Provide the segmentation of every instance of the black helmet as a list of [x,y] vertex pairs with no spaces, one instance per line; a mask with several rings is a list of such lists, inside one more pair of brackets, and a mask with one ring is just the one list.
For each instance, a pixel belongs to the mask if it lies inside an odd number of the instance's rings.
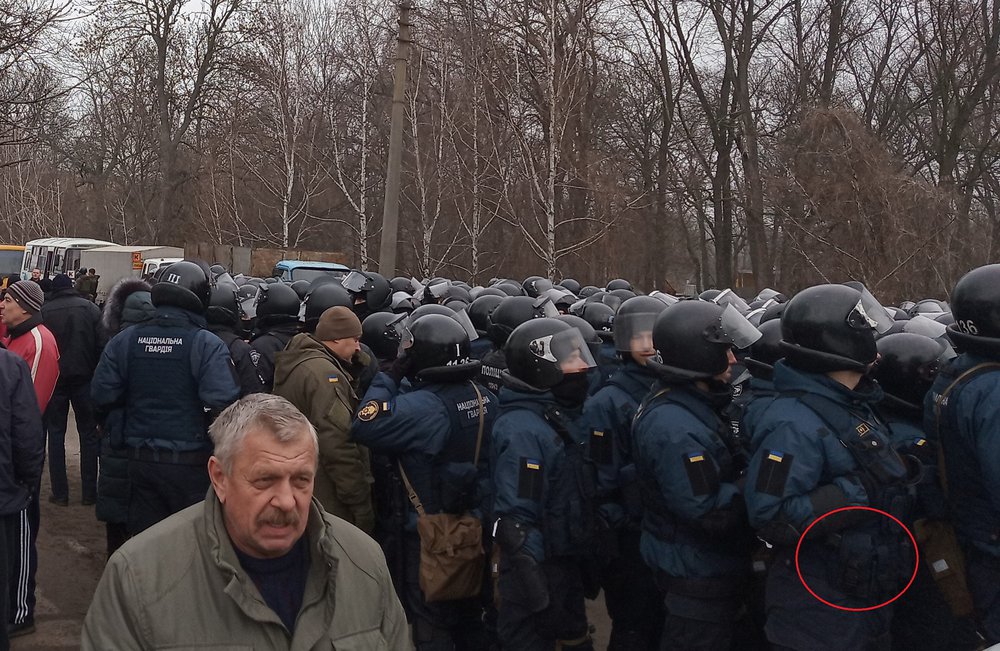
[[593,369],[594,363],[588,347],[579,331],[567,324],[555,318],[540,318],[530,320],[518,326],[510,334],[505,347],[505,355],[507,363],[507,372],[516,379],[538,390],[549,389],[561,383],[564,378],[563,364],[579,356],[583,366]]
[[353,310],[354,302],[349,292],[340,284],[336,282],[326,282],[313,286],[305,301],[305,331],[313,332],[323,312],[332,307],[341,306]]
[[653,330],[653,344],[658,354],[646,363],[650,369],[670,380],[687,380],[710,379],[726,371],[729,367],[729,352],[731,348],[746,348],[760,338],[760,333],[732,306],[723,307],[707,301],[683,301],[662,312],[655,322]]
[[705,301],[713,301],[722,291],[722,290],[711,288],[713,289],[707,289],[700,293],[698,296],[699,299]]
[[415,321],[425,316],[432,315],[439,315],[453,317],[454,311],[443,305],[433,303],[429,303],[418,307],[411,312],[407,323],[412,325]]
[[[502,348],[513,330],[527,321],[547,315],[544,306],[536,305],[537,300],[527,296],[513,296],[502,300],[500,304],[493,310],[488,335],[498,349]],[[556,316],[556,313],[549,313],[548,316]],[[545,304],[551,306],[551,302]]]
[[225,267],[222,265],[217,263],[210,266],[210,272],[212,275],[212,277],[217,277],[227,272]]
[[262,285],[257,297],[256,308],[256,313],[258,320],[258,325],[264,327],[286,323],[297,322],[301,306],[301,302],[295,290],[289,285],[279,282]]
[[908,333],[899,333],[882,337],[877,343],[877,349],[881,356],[872,373],[886,394],[914,409],[922,409],[925,395],[930,389],[940,366],[945,349],[941,343],[923,335]]
[[208,323],[230,326],[237,326],[242,315],[239,301],[238,288],[234,282],[219,282],[211,289],[209,306],[206,310],[206,319]]
[[593,328],[602,339],[611,339],[613,336],[615,312],[611,307],[601,302],[589,302],[584,304],[577,310],[576,315],[582,318],[593,327]]
[[412,368],[416,377],[425,380],[449,380],[454,381],[470,379],[479,371],[480,363],[470,358],[470,342],[468,334],[462,326],[451,317],[437,314],[427,314],[409,326],[413,341],[406,354],[412,361]]
[[581,288],[581,284],[576,280],[572,278],[564,278],[559,284],[564,288],[574,294],[579,295]]
[[951,295],[951,307],[955,322],[948,326],[948,335],[958,348],[965,351],[993,356],[1000,354],[1000,264],[991,264],[974,269],[965,274],[957,283]]
[[170,264],[165,268],[158,281],[151,287],[151,301],[155,307],[174,306],[200,314],[204,313],[209,304],[211,292],[210,273],[206,264],[191,260],[184,260]]
[[936,299],[923,299],[914,304],[908,311],[911,317],[917,314],[925,314],[929,316],[939,313],[949,312],[951,309],[947,303]]
[[852,287],[836,284],[825,284],[811,287],[801,291],[788,301],[781,318],[783,340],[781,346],[788,363],[803,370],[820,373],[841,370],[865,371],[870,364],[876,360],[875,322],[862,305],[862,293]]
[[413,286],[410,280],[406,278],[396,276],[389,281],[390,286],[393,293],[402,291],[408,294],[412,295],[414,290]]
[[782,338],[781,323],[777,320],[772,320],[761,324],[758,328],[761,334],[760,338],[750,346],[748,354],[744,359],[747,370],[755,377],[766,380],[771,380],[773,376],[773,368],[776,362],[784,356],[780,344]]
[[602,290],[593,285],[589,285],[581,288],[577,294],[580,298],[587,298],[596,293]]
[[362,329],[361,342],[370,348],[378,360],[383,361],[392,360],[397,357],[402,341],[402,322],[405,318],[405,315],[382,312],[377,312],[366,317],[362,323]]
[[494,296],[502,298],[509,296],[506,292],[496,287],[487,287],[479,289],[475,294],[473,298],[478,298],[484,296]]
[[428,281],[424,286],[422,296],[422,300],[424,304],[431,304],[443,299],[447,296],[450,285],[450,281],[444,278],[437,277]]
[[540,296],[546,291],[553,288],[552,282],[540,276],[530,276],[523,281],[522,286],[524,293],[533,298],[536,298]]
[[780,320],[780,319],[788,302],[772,302],[764,308],[764,311],[760,319],[760,325],[771,320]]
[[311,281],[300,279],[290,283],[290,287],[295,291],[298,296],[300,301],[305,300],[311,286]]
[[556,319],[565,323],[578,330],[586,343],[591,353],[595,360],[599,357],[602,340],[592,326],[583,319],[577,316],[570,314],[560,314]]
[[525,294],[521,286],[512,281],[502,281],[492,286],[504,292],[508,296],[524,296]]
[[647,333],[651,333],[657,318],[668,306],[661,300],[650,296],[636,296],[625,301],[614,316],[613,323],[613,334],[616,351],[628,353],[632,350],[632,338]]
[[635,292],[629,289],[619,288],[617,289],[608,290],[610,294],[618,298],[622,302],[623,302],[638,295]]
[[613,312],[617,311],[624,299],[612,293],[600,290],[583,299],[587,303],[602,303],[610,307]]
[[634,290],[632,284],[628,281],[624,279],[618,278],[620,279],[614,279],[607,283],[606,287],[606,291],[610,292],[621,289],[630,291]]
[[370,280],[370,285],[365,294],[365,299],[369,310],[374,311],[381,310],[389,306],[391,302],[392,289],[388,281],[380,274],[376,272],[365,272]]
[[504,299],[498,296],[490,294],[491,295],[480,295],[471,304],[468,311],[471,320],[474,326],[481,336],[486,336],[488,333],[492,313],[495,309]]

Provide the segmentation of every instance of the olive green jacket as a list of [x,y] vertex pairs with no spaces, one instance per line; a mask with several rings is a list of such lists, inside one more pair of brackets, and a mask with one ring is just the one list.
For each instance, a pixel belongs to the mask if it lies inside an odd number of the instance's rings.
[[323,512],[317,502],[312,503],[305,535],[309,539],[310,569],[294,633],[289,633],[276,613],[266,605],[257,588],[240,565],[224,525],[223,509],[211,488],[205,501],[175,514],[129,541],[111,557],[97,588],[83,626],[81,646],[84,651],[100,651],[152,649],[247,650],[251,649],[296,650],[383,651],[412,649],[404,613],[390,579],[383,554],[377,544],[364,533],[340,519]]
[[298,334],[290,341],[284,350],[276,354],[273,393],[287,399],[303,412],[316,429],[319,442],[319,464],[315,482],[314,495],[327,511],[352,523],[368,533],[373,533],[375,522],[372,499],[372,477],[369,451],[350,439],[350,427],[360,400],[356,377],[369,361],[366,352],[359,352],[349,367],[310,334]]

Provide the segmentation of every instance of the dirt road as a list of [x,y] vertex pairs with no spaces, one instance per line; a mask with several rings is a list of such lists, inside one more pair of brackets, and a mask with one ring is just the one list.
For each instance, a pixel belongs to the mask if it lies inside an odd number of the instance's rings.
[[[13,651],[61,651],[79,648],[79,637],[85,615],[105,563],[105,526],[96,520],[93,506],[84,507],[80,503],[79,470],[79,447],[74,421],[71,413],[69,429],[66,436],[66,451],[70,490],[70,507],[59,507],[48,502],[50,491],[47,467],[43,476],[41,494],[41,523],[38,539],[39,565],[37,580],[36,633],[11,640]],[[595,649],[606,649],[610,625],[602,599],[593,602],[588,602],[588,615],[595,628]]]

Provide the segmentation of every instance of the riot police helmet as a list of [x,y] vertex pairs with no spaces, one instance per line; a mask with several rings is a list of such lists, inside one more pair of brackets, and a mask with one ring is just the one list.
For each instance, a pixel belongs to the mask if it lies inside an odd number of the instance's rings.
[[594,294],[603,290],[595,286],[591,285],[588,285],[581,288],[577,294],[580,298],[588,298]]
[[712,301],[723,291],[715,288],[711,288],[703,291],[698,295],[698,299],[705,301]]
[[619,288],[617,289],[609,290],[608,293],[616,297],[622,302],[623,302],[638,295],[635,292],[629,289]]
[[602,342],[601,338],[590,324],[580,317],[570,314],[560,314],[556,319],[565,323],[577,329],[580,333],[587,345],[594,359],[598,359]]
[[311,286],[311,281],[301,279],[291,282],[290,286],[299,297],[300,301],[305,300]]
[[404,277],[398,276],[393,278],[389,282],[390,286],[393,293],[398,292],[404,292],[411,295],[413,294],[414,289],[410,280]]
[[491,319],[491,315],[496,308],[504,299],[498,296],[490,294],[491,295],[480,295],[473,301],[468,310],[470,318],[474,326],[481,336],[487,336]]
[[516,327],[510,334],[505,347],[505,355],[507,363],[507,372],[510,376],[536,390],[549,390],[563,382],[567,375],[589,371],[597,365],[581,333],[575,328],[555,318],[539,318],[527,321]]
[[297,293],[290,285],[278,282],[263,285],[258,293],[256,305],[256,315],[258,319],[258,325],[264,327],[286,323],[297,322],[300,313],[301,303]]
[[481,289],[476,293],[475,298],[486,296],[493,296],[501,298],[505,298],[510,295],[500,289],[496,287],[486,287]]
[[770,381],[773,377],[773,368],[776,362],[784,356],[780,344],[782,337],[780,320],[772,320],[761,324],[758,328],[761,334],[760,338],[750,346],[748,353],[744,359],[744,364],[753,377]]
[[412,373],[420,380],[460,380],[471,379],[479,370],[481,364],[470,357],[470,340],[467,332],[453,317],[437,314],[426,314],[409,326],[412,337],[412,343],[405,353],[412,362]]
[[498,350],[503,347],[512,331],[520,325],[532,319],[549,316],[553,317],[559,314],[548,300],[539,305],[538,300],[527,296],[513,296],[502,300],[492,312],[488,335]]
[[948,326],[948,335],[959,349],[992,357],[1000,356],[1000,264],[989,264],[969,271],[957,282],[951,296],[951,312],[956,321]]
[[762,324],[772,320],[780,320],[780,319],[788,302],[772,302],[764,307],[764,311],[760,318],[760,324]]
[[615,315],[614,310],[609,306],[601,302],[591,302],[582,304],[575,314],[588,322],[602,339],[609,340],[613,338]]
[[565,289],[578,296],[582,287],[580,283],[576,279],[570,278],[564,278],[559,284]]
[[616,351],[628,355],[635,349],[643,350],[652,349],[652,331],[657,318],[668,306],[660,299],[650,296],[636,296],[625,301],[614,316],[612,324],[613,337]]
[[209,305],[206,310],[206,319],[208,323],[230,326],[237,325],[242,316],[239,297],[239,288],[232,279],[220,280],[211,288]]
[[930,316],[939,313],[949,312],[951,309],[946,302],[935,299],[922,299],[914,304],[908,311],[911,317],[917,314],[924,314]]
[[525,294],[533,298],[539,298],[544,292],[553,288],[552,282],[547,279],[540,276],[530,276],[523,281],[522,286]]
[[388,281],[380,274],[376,272],[365,272],[370,280],[370,285],[365,294],[365,300],[370,311],[375,311],[384,309],[390,306],[392,295],[392,289]]
[[205,263],[193,260],[183,260],[171,264],[165,268],[158,281],[151,287],[151,301],[155,307],[174,306],[202,315],[208,307],[211,295],[210,271]]
[[922,410],[925,395],[930,389],[943,362],[946,351],[942,343],[923,335],[905,332],[885,336],[878,340],[877,347],[880,357],[872,373],[890,400],[895,400],[914,410]]
[[314,285],[305,300],[304,323],[306,332],[313,332],[322,314],[331,307],[340,306],[353,310],[354,302],[349,292],[339,282],[325,282],[318,285]]
[[880,322],[887,321],[884,331],[891,327],[892,320],[882,307],[882,315],[878,315],[876,307],[864,305],[862,292],[848,285],[824,284],[804,289],[789,300],[781,317],[782,337],[781,347],[786,361],[794,367],[810,372],[821,373],[846,370],[864,372],[877,358],[876,335]]
[[381,361],[395,360],[404,343],[404,333],[406,329],[404,325],[405,315],[396,314],[385,312],[375,312],[365,318],[362,325],[361,343],[369,347],[377,359]]
[[614,279],[608,282],[606,286],[606,291],[611,292],[618,290],[624,290],[633,291],[633,286],[627,279],[617,278],[619,279]]
[[661,313],[654,324],[652,337],[656,355],[647,362],[647,367],[669,381],[711,380],[729,370],[731,349],[746,349],[761,337],[760,332],[731,305],[723,307],[708,301],[693,300],[680,302]]
[[221,275],[227,273],[226,269],[222,264],[215,263],[210,266],[210,271],[213,278],[216,278]]

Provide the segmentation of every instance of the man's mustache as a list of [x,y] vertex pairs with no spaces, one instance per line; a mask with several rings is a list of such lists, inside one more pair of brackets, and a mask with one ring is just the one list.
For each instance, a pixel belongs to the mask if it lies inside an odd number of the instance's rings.
[[290,526],[294,527],[298,525],[300,521],[300,515],[294,510],[285,512],[277,509],[270,509],[257,518],[257,524],[261,526],[273,526],[277,527]]

